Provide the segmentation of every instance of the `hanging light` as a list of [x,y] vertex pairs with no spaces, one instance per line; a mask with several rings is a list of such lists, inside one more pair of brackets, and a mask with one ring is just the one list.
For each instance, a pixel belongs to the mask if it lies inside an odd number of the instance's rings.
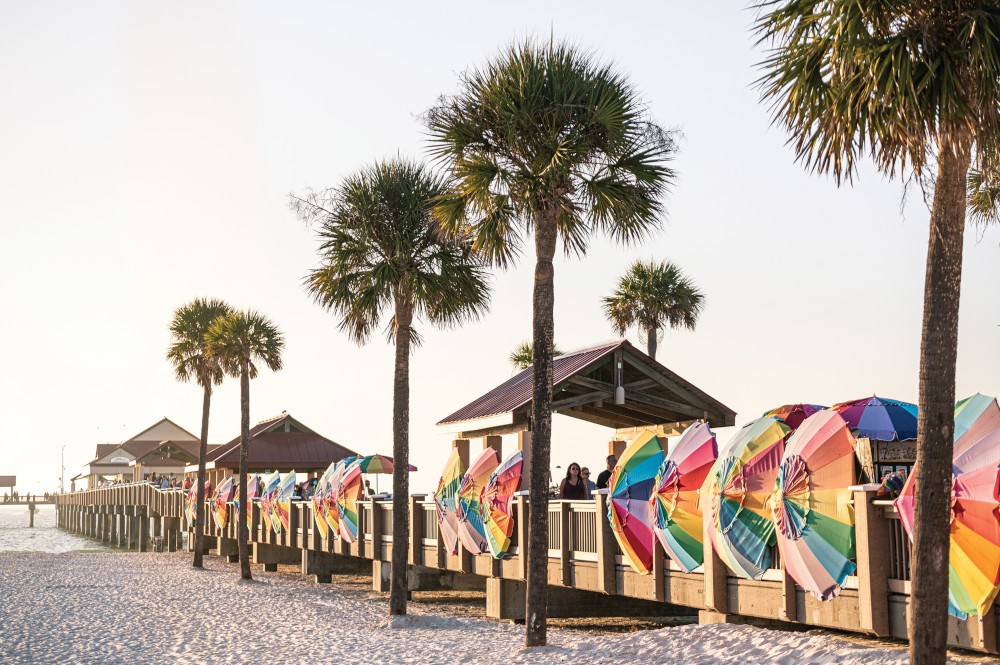
[[620,360],[617,364],[617,369],[616,384],[614,403],[617,405],[623,405],[625,402],[625,391],[622,380],[622,364]]

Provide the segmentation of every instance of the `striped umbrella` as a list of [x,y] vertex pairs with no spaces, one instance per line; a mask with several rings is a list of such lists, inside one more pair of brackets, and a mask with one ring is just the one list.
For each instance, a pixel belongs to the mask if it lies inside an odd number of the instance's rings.
[[771,410],[763,414],[765,416],[772,416],[784,423],[793,431],[799,427],[804,420],[813,414],[826,408],[825,406],[820,405],[801,403],[803,404],[788,404]]
[[873,396],[834,405],[830,408],[839,412],[846,422],[854,435],[859,438],[867,438],[880,441],[906,440],[915,440],[917,436],[917,406],[906,402]]
[[333,537],[340,538],[340,521],[338,503],[344,475],[347,468],[359,456],[349,456],[337,462],[334,470],[328,480],[322,508],[324,518]]
[[847,577],[855,571],[856,565],[851,561],[855,556],[854,514],[850,486],[855,484],[855,439],[844,420],[837,411],[825,410],[808,417],[788,439],[771,501],[771,507],[777,528],[777,541],[785,569],[799,586],[821,600],[829,600],[838,595]]
[[439,481],[437,490],[434,495],[439,528],[447,551],[452,554],[457,554],[458,534],[457,500],[459,491],[465,471],[461,458],[457,449],[453,449]]
[[458,530],[461,541],[465,549],[475,554],[483,553],[489,550],[481,510],[482,494],[492,473],[499,465],[499,456],[495,449],[487,447],[473,463],[463,477],[458,494],[457,506]]
[[212,499],[214,509],[213,513],[216,524],[220,530],[225,530],[228,520],[227,504],[233,499],[234,476],[231,475],[218,485],[214,493]]
[[[954,444],[952,498],[949,559],[949,613],[964,619],[969,615],[983,616],[992,605],[1000,587],[1000,408],[995,400],[977,395],[962,401],[956,407],[956,439]],[[895,503],[902,523],[911,539],[913,535],[915,493],[918,474],[914,468]]]
[[289,527],[291,499],[294,493],[296,474],[294,470],[284,476],[281,480],[277,491],[271,502],[271,517],[272,525],[276,534],[280,534],[283,528],[287,533]]
[[336,461],[330,464],[317,481],[314,492],[311,498],[313,509],[314,524],[320,533],[321,538],[326,541],[329,537],[329,527],[324,513],[325,497],[329,489],[329,483],[330,477],[336,469],[337,463]]
[[359,460],[355,460],[345,467],[336,496],[339,533],[342,539],[349,543],[353,543],[357,540],[359,531],[359,512],[358,503],[362,488],[362,474]]
[[[254,498],[257,498],[261,489],[261,482],[260,477],[256,474],[248,474],[247,487],[247,493],[250,501],[247,504],[247,510],[246,519],[248,530],[251,525],[251,514],[250,507]],[[237,517],[240,509],[239,484],[234,482],[234,503]]]
[[703,563],[704,554],[703,537],[703,521],[699,491],[718,455],[716,436],[706,423],[696,423],[687,428],[663,460],[654,479],[654,491],[650,499],[654,532],[665,551],[678,566],[689,573]]
[[[367,474],[371,473],[378,474],[392,474],[394,469],[392,458],[384,455],[375,454],[360,458],[359,463],[361,468],[361,472]],[[419,470],[413,464],[408,465],[410,472]]]
[[784,448],[784,440],[790,429],[773,417],[763,417],[744,426],[722,449],[706,480],[706,490],[709,495],[711,514],[710,540],[719,556],[738,577],[760,579],[773,562],[769,547],[774,543],[775,526],[766,502],[774,488]]
[[272,522],[272,509],[281,481],[281,476],[279,472],[275,471],[265,480],[261,496],[260,505],[261,516],[265,523],[267,530],[276,529]]
[[650,512],[650,499],[654,490],[654,481],[665,455],[660,440],[651,430],[642,432],[626,447],[609,479],[609,494],[608,517],[614,534],[626,558],[635,571],[645,574],[651,571],[655,539]]
[[196,520],[197,495],[198,487],[197,480],[192,484],[188,492],[186,504],[186,512],[189,524],[192,528]]
[[522,451],[518,450],[504,461],[491,475],[482,496],[482,510],[487,542],[491,554],[498,559],[504,558],[508,552],[514,527],[512,505],[515,492],[519,489],[522,477],[523,461]]

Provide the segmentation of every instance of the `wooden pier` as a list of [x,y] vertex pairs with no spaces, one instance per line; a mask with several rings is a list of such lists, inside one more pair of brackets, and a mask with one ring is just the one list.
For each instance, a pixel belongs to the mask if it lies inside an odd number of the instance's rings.
[[[906,639],[910,565],[910,543],[892,506],[864,492],[854,493],[858,570],[835,599],[823,603],[796,586],[775,555],[775,567],[759,581],[735,578],[707,545],[705,565],[691,574],[682,572],[656,546],[652,575],[636,574],[623,558],[606,517],[606,497],[600,494],[592,501],[552,501],[549,505],[549,616],[617,615],[641,612],[665,614],[698,613],[701,623],[775,621]],[[274,571],[278,564],[297,564],[318,582],[330,582],[334,574],[372,569],[373,589],[387,592],[392,548],[392,502],[370,500],[359,503],[359,536],[355,543],[323,538],[315,527],[312,501],[293,502],[289,530],[278,535],[265,527],[258,502],[252,503],[250,538],[253,562]],[[448,553],[439,534],[435,504],[418,495],[410,498],[409,587],[413,590],[432,588],[485,588],[487,617],[523,621],[526,563],[518,544],[526,541],[528,501],[519,496],[516,506],[516,529],[509,557],[500,560],[460,550],[456,556]],[[161,491],[140,483],[57,496],[58,524],[63,528],[120,548],[149,552],[156,538],[167,552],[181,548],[183,530],[188,529],[183,491]],[[984,616],[961,621],[949,616],[949,645],[998,654],[997,605]],[[207,510],[206,547],[236,562],[235,507],[230,503],[227,529],[219,530]]]

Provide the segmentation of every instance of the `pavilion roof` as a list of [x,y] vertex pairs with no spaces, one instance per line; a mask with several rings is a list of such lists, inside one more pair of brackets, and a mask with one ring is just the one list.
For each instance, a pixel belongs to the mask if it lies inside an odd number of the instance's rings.
[[[648,426],[703,419],[715,427],[735,425],[735,411],[636,348],[625,339],[558,356],[553,361],[553,411],[608,427],[621,428]],[[529,429],[532,393],[533,367],[528,367],[440,421],[438,425],[466,436],[509,433]],[[614,404],[615,389],[618,385],[616,367],[621,363],[621,383],[625,389],[625,404]]]

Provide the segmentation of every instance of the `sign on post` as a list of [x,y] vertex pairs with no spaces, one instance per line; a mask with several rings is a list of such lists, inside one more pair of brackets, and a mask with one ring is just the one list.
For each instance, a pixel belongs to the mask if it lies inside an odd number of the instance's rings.
[[0,488],[13,488],[16,484],[16,476],[6,476],[0,475]]

